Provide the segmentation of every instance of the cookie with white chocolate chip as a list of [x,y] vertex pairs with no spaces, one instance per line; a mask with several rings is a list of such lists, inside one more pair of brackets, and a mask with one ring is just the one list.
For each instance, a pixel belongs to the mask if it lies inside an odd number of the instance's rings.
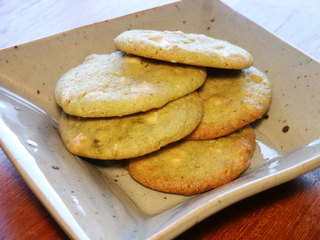
[[250,67],[253,63],[253,57],[248,51],[238,46],[227,41],[213,38],[202,34],[184,33],[180,31],[167,31],[145,30],[128,30],[118,35],[114,41],[117,48],[128,53],[144,57],[166,61],[176,63],[180,63],[192,65],[229,69],[244,69]]
[[114,53],[101,55],[95,54],[88,56],[83,63],[68,71],[58,80],[55,91],[55,98],[58,105],[68,114],[81,117],[107,117],[122,116],[150,110],[150,109],[159,108],[170,102],[193,92],[203,84],[206,78],[206,72],[205,68],[199,67],[175,64],[143,58],[136,56],[128,55],[123,52],[119,51]]
[[187,195],[198,194],[220,186],[229,182],[237,177],[249,167],[250,160],[255,148],[255,134],[252,128],[246,127],[227,136],[210,140],[197,141],[183,140],[169,145],[156,152],[131,160],[128,165],[128,170],[131,176],[138,182],[145,186],[159,191]]
[[267,77],[260,71],[253,67],[243,70],[232,70],[208,69],[208,76],[206,81],[201,88],[198,89],[200,96],[204,101],[204,115],[198,127],[187,138],[191,140],[202,140],[215,138],[226,135],[262,117],[269,108],[271,100],[271,84]]
[[175,100],[158,109],[154,109],[147,112],[134,114],[122,117],[104,118],[83,118],[71,116],[63,112],[59,121],[59,129],[60,135],[67,149],[72,153],[79,156],[96,159],[109,160],[117,160],[137,157],[157,150],[170,143],[181,139],[192,132],[199,123],[202,117],[203,111],[203,104],[201,99],[197,93],[193,93],[176,100]]

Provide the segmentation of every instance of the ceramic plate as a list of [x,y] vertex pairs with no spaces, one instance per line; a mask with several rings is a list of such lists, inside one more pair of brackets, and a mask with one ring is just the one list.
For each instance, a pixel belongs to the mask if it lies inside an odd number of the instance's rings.
[[[1,146],[23,178],[43,204],[70,237],[76,239],[171,239],[199,221],[233,203],[301,175],[320,166],[320,126],[318,122],[320,118],[320,100],[319,63],[287,44],[218,1],[203,0],[193,1],[188,0],[176,3],[73,30],[44,39],[0,51],[0,128]],[[57,131],[57,120],[60,110],[54,102],[54,87],[59,76],[72,67],[82,62],[85,56],[94,53],[109,53],[116,50],[112,39],[123,31],[134,28],[168,30],[181,30],[187,32],[201,33],[230,41],[247,49],[255,57],[255,66],[266,73],[273,85],[273,101],[267,118],[254,123],[258,146],[249,169],[238,179],[217,189],[196,196],[188,197],[162,193],[145,188],[130,178],[121,161],[95,164],[71,155],[62,144]]]

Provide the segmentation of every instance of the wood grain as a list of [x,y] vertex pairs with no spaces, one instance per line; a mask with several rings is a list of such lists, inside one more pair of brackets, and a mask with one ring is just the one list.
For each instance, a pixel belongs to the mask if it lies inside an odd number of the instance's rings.
[[28,187],[4,154],[2,150],[0,150],[0,228],[0,240],[22,239],[21,240],[27,239],[41,239],[45,240],[54,239],[68,239],[64,232],[60,228],[34,195]]
[[314,171],[294,180],[244,200],[227,208],[203,221],[177,238],[178,239],[244,239],[252,240],[261,239],[269,240],[270,239],[320,239],[320,219],[319,215],[320,201],[320,183],[319,179],[320,173],[320,168]]
[[[176,239],[294,239],[320,239],[320,170],[318,169],[296,179],[239,202],[202,221],[181,235]],[[80,1],[70,0],[61,1],[53,0],[14,0],[8,1],[0,0],[0,49],[16,45],[77,27],[104,20],[167,3],[173,1],[122,0],[124,1],[112,0],[107,1],[99,0],[84,0]],[[23,240],[36,239],[69,239],[33,194],[2,151],[0,149],[0,240],[17,239]],[[286,0],[282,1],[272,0],[261,1],[257,0],[223,0],[228,4],[243,14],[316,59],[320,60],[320,1],[316,0],[305,1],[299,0]]]
[[152,1],[138,0],[110,0],[106,1],[102,0],[83,0],[79,1],[73,0],[58,1],[54,0],[30,0],[26,1],[20,0],[9,0],[11,1],[0,0],[0,34],[1,38],[0,45],[0,49],[16,45],[49,36],[54,34],[97,22],[117,17],[169,3],[174,2],[174,0],[156,0]]

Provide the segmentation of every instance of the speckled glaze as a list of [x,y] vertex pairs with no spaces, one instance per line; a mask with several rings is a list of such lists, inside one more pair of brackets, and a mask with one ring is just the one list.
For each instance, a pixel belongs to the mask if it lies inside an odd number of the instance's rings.
[[[191,226],[210,215],[242,199],[297,177],[320,166],[320,111],[319,107],[320,97],[320,64],[232,10],[219,1],[201,0],[195,1],[184,1],[73,30],[41,40],[0,51],[0,132],[1,146],[23,178],[43,204],[72,239],[171,239]],[[181,30],[181,31],[206,34],[221,39],[225,39],[246,49],[253,55],[255,61],[254,66],[265,72],[272,83],[273,95],[271,107],[266,117],[254,124],[258,146],[249,169],[238,179],[217,189],[195,196],[188,197],[161,193],[145,188],[131,179],[124,167],[125,162],[119,161],[115,163],[110,161],[93,163],[70,154],[63,145],[56,128],[60,110],[54,102],[54,90],[56,82],[62,73],[82,62],[85,56],[94,53],[109,53],[115,50],[113,38],[126,29],[138,29]]]

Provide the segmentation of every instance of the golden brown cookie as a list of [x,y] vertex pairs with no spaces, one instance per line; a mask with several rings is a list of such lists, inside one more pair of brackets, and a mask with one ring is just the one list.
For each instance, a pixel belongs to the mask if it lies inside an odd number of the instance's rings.
[[203,109],[202,101],[197,92],[193,93],[174,101],[173,101],[158,109],[151,110],[147,112],[130,115],[122,117],[106,118],[83,118],[71,116],[63,113],[59,121],[59,131],[64,144],[71,153],[88,158],[111,160],[125,159],[140,156],[155,151],[164,146],[180,139],[191,133],[201,120]]
[[198,127],[186,138],[192,140],[199,140],[215,138],[226,135],[262,117],[263,115],[269,108],[271,99],[271,84],[265,75],[260,71],[253,67],[243,70],[232,70],[208,69],[208,77],[205,83],[198,91],[201,97],[204,101],[204,115]]
[[252,128],[246,127],[227,136],[211,140],[195,141],[183,140],[169,145],[156,152],[131,160],[128,165],[128,170],[131,176],[138,182],[148,187],[160,191],[188,195],[201,193],[220,186],[231,181],[239,176],[249,165],[250,160],[255,148],[255,134]]
[[82,64],[72,69],[63,75],[57,83],[55,91],[56,104],[60,105],[65,112],[71,115],[83,117],[105,117],[122,116],[161,107],[167,103],[191,93],[202,85],[206,77],[206,70],[203,68],[169,63],[147,59],[135,56],[130,56],[120,51],[110,54],[99,55],[95,54],[88,56]]
[[176,63],[180,63],[208,67],[212,67],[230,69],[242,69],[250,67],[253,63],[253,59],[250,53],[242,48],[229,42],[213,38],[200,34],[184,33],[180,31],[166,31],[144,30],[129,30],[118,35],[115,39],[115,43],[118,49],[135,55]]

